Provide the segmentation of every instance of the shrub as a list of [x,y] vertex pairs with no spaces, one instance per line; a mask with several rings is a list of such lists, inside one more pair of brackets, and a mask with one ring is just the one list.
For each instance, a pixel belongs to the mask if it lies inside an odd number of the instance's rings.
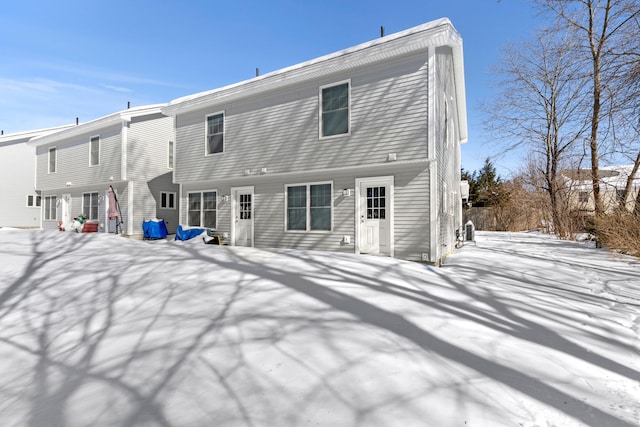
[[597,238],[599,243],[606,248],[625,254],[640,257],[640,209],[635,209],[634,212],[630,212],[619,210],[612,214],[604,215],[596,221]]

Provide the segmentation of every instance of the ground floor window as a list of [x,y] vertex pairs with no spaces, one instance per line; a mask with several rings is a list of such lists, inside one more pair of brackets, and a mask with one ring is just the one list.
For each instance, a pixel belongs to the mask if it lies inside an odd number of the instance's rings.
[[27,195],[27,207],[41,207],[41,196],[37,195]]
[[56,196],[46,196],[44,202],[45,202],[44,207],[44,220],[57,220],[56,203],[57,201]]
[[217,191],[205,191],[203,192],[192,192],[188,193],[188,226],[205,227],[213,229],[217,228]]
[[98,220],[98,203],[99,199],[98,192],[92,192],[90,193],[83,193],[83,201],[82,212],[88,220]]
[[331,231],[332,215],[332,187],[331,183],[315,183],[313,184],[299,184],[286,186],[286,231]]
[[160,207],[164,209],[175,209],[175,205],[176,193],[174,192],[161,192],[160,194],[161,200]]

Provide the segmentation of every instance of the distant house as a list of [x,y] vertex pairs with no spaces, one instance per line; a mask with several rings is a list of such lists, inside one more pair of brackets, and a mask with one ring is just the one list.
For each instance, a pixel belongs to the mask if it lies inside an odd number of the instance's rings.
[[438,263],[454,248],[456,231],[461,226],[460,145],[468,140],[461,37],[445,18],[229,86],[176,99],[160,109],[175,120],[175,182],[180,185],[180,223],[186,226],[209,228],[226,237],[231,245],[285,248],[300,248],[382,255]]
[[0,181],[4,184],[0,185],[0,227],[29,228],[40,228],[41,210],[41,198],[35,189],[35,149],[27,145],[28,141],[35,137],[62,130],[66,127],[58,127],[56,128],[43,129],[0,135]]
[[[627,183],[628,178],[631,174],[634,165],[624,165],[620,166],[614,166],[602,167],[599,169],[601,198],[606,212],[610,212],[619,206]],[[595,212],[595,206],[591,175],[591,170],[587,169],[575,169],[562,172],[567,180],[570,191],[571,206],[580,211],[590,213]],[[628,210],[631,210],[638,197],[640,190],[640,173],[636,173],[632,185],[631,192],[628,196],[625,203]]]
[[[131,236],[142,236],[142,221],[157,217],[165,219],[169,230],[175,232],[178,216],[178,186],[173,184],[173,131],[172,118],[161,114],[161,104],[131,108],[57,132],[31,139],[28,144],[36,149],[36,188],[41,196],[43,229],[57,229],[59,221],[66,225],[70,224],[73,218],[83,214],[88,220],[99,223],[99,232],[119,232]],[[109,219],[110,187],[114,190],[120,210],[119,220]]]

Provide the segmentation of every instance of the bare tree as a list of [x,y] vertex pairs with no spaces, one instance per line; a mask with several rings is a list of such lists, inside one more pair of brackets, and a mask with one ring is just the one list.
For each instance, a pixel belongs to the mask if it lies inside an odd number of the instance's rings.
[[[637,19],[640,14],[640,7],[636,0],[536,0],[542,9],[556,18],[555,32],[571,32],[577,35],[574,52],[576,63],[583,62],[585,75],[589,76],[591,105],[590,110],[590,132],[588,142],[591,167],[591,177],[596,216],[600,216],[605,212],[600,192],[600,177],[599,170],[601,150],[601,144],[607,144],[605,150],[612,151],[615,119],[621,104],[618,73],[628,60],[627,47],[630,42],[629,35],[634,33],[633,27],[638,25]],[[608,137],[602,138],[603,129]],[[602,124],[606,125],[604,129],[600,128]]]
[[562,237],[567,237],[571,232],[563,227],[562,190],[564,181],[561,176],[561,168],[570,162],[577,146],[588,128],[588,122],[580,112],[585,108],[585,85],[581,65],[574,60],[573,51],[576,44],[571,33],[562,34],[554,31],[540,31],[532,42],[522,42],[508,46],[498,70],[500,91],[495,101],[486,109],[489,115],[488,128],[505,141],[508,149],[526,147],[534,157],[539,158],[544,189],[549,195],[555,232]]

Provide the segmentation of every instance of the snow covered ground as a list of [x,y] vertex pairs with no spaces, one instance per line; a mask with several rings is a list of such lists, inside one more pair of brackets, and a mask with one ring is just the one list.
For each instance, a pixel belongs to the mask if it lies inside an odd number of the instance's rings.
[[640,261],[533,233],[477,233],[477,244],[468,243],[438,268],[387,258],[292,250],[265,250],[204,245],[200,239],[186,242],[136,241],[109,235],[10,230],[0,231],[0,421],[2,426],[488,426],[640,426]]

